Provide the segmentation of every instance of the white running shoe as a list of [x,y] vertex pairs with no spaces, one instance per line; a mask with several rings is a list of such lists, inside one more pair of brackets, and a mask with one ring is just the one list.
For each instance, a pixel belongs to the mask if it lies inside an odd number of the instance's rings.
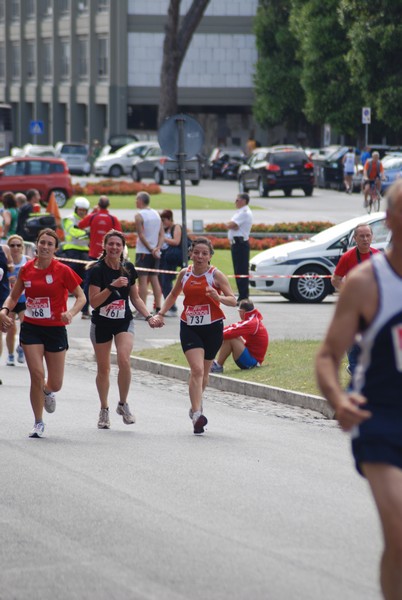
[[123,422],[128,425],[129,424],[134,424],[135,422],[135,417],[130,411],[129,407],[127,403],[122,404],[118,403],[116,410],[117,414],[121,415],[123,418]]
[[43,437],[44,433],[45,425],[42,421],[40,422],[35,423],[33,428],[29,435],[29,437],[34,438],[39,438]]
[[100,410],[98,422],[98,428],[101,429],[110,429],[109,410],[104,408]]
[[56,408],[56,396],[54,392],[46,392],[44,389],[44,406],[45,410],[49,413],[51,413],[55,412]]
[[18,363],[23,364],[25,361],[25,357],[24,352],[21,346],[19,345],[17,348],[17,357]]

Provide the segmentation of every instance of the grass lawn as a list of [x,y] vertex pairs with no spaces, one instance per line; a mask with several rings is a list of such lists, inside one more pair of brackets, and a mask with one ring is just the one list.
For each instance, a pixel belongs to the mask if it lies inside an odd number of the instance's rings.
[[[316,341],[282,340],[284,341],[274,341],[270,343],[265,361],[262,367],[244,371],[239,369],[230,357],[224,365],[224,375],[229,377],[310,394],[321,395],[315,383],[314,366],[314,361],[320,342]],[[164,363],[181,366],[188,366],[180,345],[175,344],[159,349],[149,349],[132,353],[136,356],[150,359]],[[341,370],[341,380],[344,387],[348,384],[349,377],[344,366]]]
[[[234,203],[228,203],[223,201],[207,198],[189,195],[186,194],[186,209],[191,210],[235,210]],[[162,210],[167,208],[174,209],[181,209],[181,198],[180,194],[166,193],[156,194],[151,196],[151,207],[157,210]],[[114,209],[131,209],[136,212],[134,195],[109,195],[111,212]],[[100,196],[87,196],[92,208],[96,206]],[[67,206],[72,206],[74,197],[68,201]],[[254,210],[263,210],[259,207],[249,205]],[[134,219],[134,211],[133,213],[133,221]]]

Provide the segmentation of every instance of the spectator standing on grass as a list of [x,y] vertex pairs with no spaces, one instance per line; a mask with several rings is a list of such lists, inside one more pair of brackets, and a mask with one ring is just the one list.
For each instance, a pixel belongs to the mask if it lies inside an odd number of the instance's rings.
[[2,215],[3,219],[3,238],[6,239],[11,235],[15,234],[17,230],[18,218],[18,210],[16,201],[14,193],[10,192],[5,192],[2,196],[2,200],[4,208]]
[[[164,234],[163,244],[161,248],[160,271],[176,271],[177,267],[182,267],[183,261],[182,246],[181,248],[182,238],[182,229],[180,225],[174,223],[173,217],[173,213],[170,209],[166,209],[161,212],[161,217]],[[159,279],[162,290],[163,297],[166,298],[172,290],[173,282],[177,275],[172,273],[166,273],[160,272]],[[174,304],[170,310],[166,314],[166,316],[177,316],[177,306]]]
[[212,362],[210,373],[223,373],[224,369],[224,363],[231,354],[237,366],[241,369],[251,369],[255,367],[260,367],[264,360],[268,348],[269,340],[268,332],[262,322],[263,318],[261,314],[250,300],[241,300],[238,310],[241,321],[224,327],[223,334],[223,342],[218,354],[217,359]]
[[212,362],[221,346],[223,339],[223,321],[225,316],[220,307],[220,303],[229,306],[235,306],[236,300],[226,276],[210,264],[213,253],[213,246],[207,238],[200,237],[193,240],[190,252],[190,257],[193,264],[186,268],[181,270],[172,291],[165,300],[161,309],[156,317],[163,326],[163,318],[168,310],[172,307],[180,293],[184,293],[183,310],[180,320],[180,338],[183,351],[190,368],[189,391],[191,406],[189,414],[192,421],[194,434],[202,434],[208,421],[203,412],[203,393],[208,383],[209,374]]
[[30,217],[32,215],[40,212],[40,201],[41,197],[39,191],[35,189],[31,189],[27,191],[26,196],[27,203],[22,205],[19,210],[18,218],[17,227],[16,233],[21,236],[24,240],[31,241],[31,242],[36,240],[36,234],[29,235],[25,227],[25,223]]
[[106,233],[112,229],[119,231],[123,231],[120,222],[116,216],[112,215],[109,211],[110,202],[108,196],[102,195],[99,199],[97,207],[92,213],[88,214],[78,222],[78,227],[85,230],[89,229],[90,242],[89,247],[89,260],[97,260],[102,253],[103,249],[103,240]]
[[[382,593],[386,600],[400,600],[402,596],[402,406],[401,399],[402,377],[402,205],[402,183],[400,179],[390,187],[387,193],[387,224],[392,233],[392,244],[385,254],[379,253],[355,269],[350,274],[342,287],[335,313],[317,357],[316,365],[318,382],[321,390],[335,411],[335,416],[343,430],[351,433],[352,450],[358,472],[367,478],[380,518],[383,532],[384,548],[380,565],[380,577]],[[343,354],[353,341],[358,332],[361,337],[359,362],[352,381],[352,389],[347,391],[342,390],[339,378],[339,370]]]
[[[119,231],[123,231],[120,222],[115,216],[110,214],[109,210],[110,202],[107,196],[101,195],[97,206],[92,213],[88,214],[77,223],[78,228],[89,232],[89,245],[88,260],[93,261],[97,260],[103,251],[103,240],[107,232],[113,229]],[[86,303],[83,308],[82,313],[82,319],[90,319],[89,308],[89,296],[88,292],[89,286],[88,273],[86,273],[84,284],[84,291],[86,298]]]
[[[161,218],[158,212],[150,207],[150,195],[146,192],[139,192],[136,197],[136,205],[138,212],[135,216],[135,220],[137,236],[136,253],[135,265],[138,270],[139,284],[139,294],[145,305],[147,299],[148,281],[151,285],[154,296],[155,312],[160,310],[162,299],[162,291],[159,282],[157,270],[160,265],[161,248],[164,242],[164,231]],[[141,318],[141,315],[136,314],[136,318]]]
[[[335,289],[339,291],[343,285],[344,280],[347,274],[354,268],[361,263],[371,258],[371,256],[379,251],[371,246],[373,238],[373,234],[371,226],[362,222],[355,227],[353,238],[357,245],[342,255],[331,278],[331,282]],[[349,362],[347,368],[349,374],[353,375],[356,366],[359,353],[359,346],[355,343],[349,349],[347,353]]]
[[[228,229],[228,237],[231,247],[231,251],[232,259],[238,292],[238,303],[244,299],[248,299],[249,293],[249,281],[248,277],[249,269],[250,252],[249,237],[251,229],[253,217],[249,206],[249,197],[248,193],[239,193],[236,198],[235,203],[237,209],[230,221],[227,225]],[[245,274],[246,277],[237,277]]]

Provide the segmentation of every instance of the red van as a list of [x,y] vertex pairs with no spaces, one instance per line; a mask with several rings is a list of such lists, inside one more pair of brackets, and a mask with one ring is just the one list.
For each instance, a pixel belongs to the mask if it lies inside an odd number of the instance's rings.
[[57,204],[60,208],[64,206],[69,198],[73,195],[72,184],[67,164],[64,160],[51,157],[6,157],[0,159],[0,196],[7,191],[11,191],[15,193],[20,192],[24,193],[30,189],[37,189],[40,193],[43,204],[46,205],[52,192],[54,193]]

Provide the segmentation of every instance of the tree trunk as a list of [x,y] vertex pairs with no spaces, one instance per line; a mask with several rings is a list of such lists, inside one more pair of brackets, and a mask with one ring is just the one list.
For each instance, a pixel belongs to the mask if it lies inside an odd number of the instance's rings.
[[160,81],[160,96],[158,120],[158,126],[167,118],[177,113],[178,107],[178,81],[180,70],[182,64],[193,35],[201,20],[210,1],[211,0],[194,0],[185,16],[180,20],[180,10],[181,0],[170,0],[165,31],[165,36],[163,48],[163,56]]

